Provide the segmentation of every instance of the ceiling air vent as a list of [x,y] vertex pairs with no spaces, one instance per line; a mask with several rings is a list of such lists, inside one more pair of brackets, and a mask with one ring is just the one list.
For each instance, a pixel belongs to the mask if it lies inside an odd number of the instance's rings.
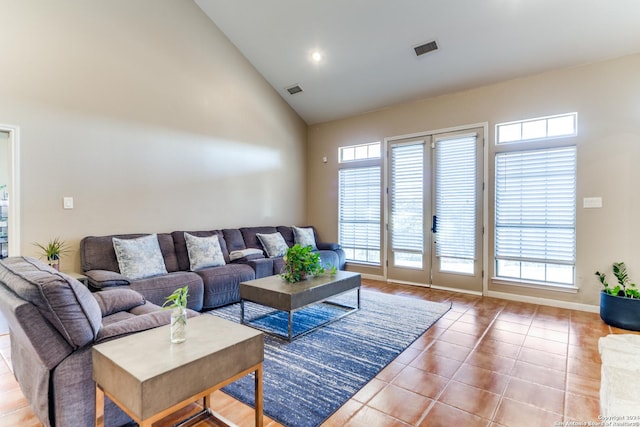
[[304,90],[298,85],[293,85],[295,86],[288,87],[286,90],[292,95],[302,92]]
[[436,41],[432,41],[427,43],[414,47],[415,52],[417,56],[420,56],[433,51],[437,50],[438,48]]

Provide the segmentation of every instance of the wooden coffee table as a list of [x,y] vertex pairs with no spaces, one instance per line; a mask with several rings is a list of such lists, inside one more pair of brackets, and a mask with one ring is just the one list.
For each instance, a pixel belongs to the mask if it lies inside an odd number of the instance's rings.
[[250,373],[255,373],[255,426],[263,426],[262,368],[264,357],[264,338],[262,333],[251,328],[207,314],[187,319],[187,340],[179,344],[171,344],[168,325],[96,345],[92,348],[93,378],[96,383],[96,426],[104,426],[104,395],[108,397],[142,427],[150,427],[152,423],[200,399],[204,399],[205,412],[212,415],[210,394]]
[[[334,275],[325,274],[294,283],[288,282],[278,275],[261,278],[240,283],[241,313],[241,323],[249,325],[270,334],[285,338],[290,341],[329,323],[333,322],[360,309],[360,295],[361,277],[359,273],[339,271]],[[339,304],[332,302],[326,302],[336,306],[348,308],[348,311],[322,324],[293,336],[293,315],[295,311],[310,305],[325,302],[327,299],[355,289],[357,296],[357,302],[355,307]],[[250,322],[257,319],[245,319],[245,301],[249,301],[275,309],[288,312],[288,334],[278,334],[260,327]]]

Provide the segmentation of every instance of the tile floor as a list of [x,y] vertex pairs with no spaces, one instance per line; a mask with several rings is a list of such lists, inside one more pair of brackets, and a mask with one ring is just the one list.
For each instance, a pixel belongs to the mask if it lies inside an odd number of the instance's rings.
[[[325,422],[324,426],[514,426],[550,426],[563,421],[597,421],[599,409],[600,362],[597,346],[598,338],[611,333],[629,333],[609,326],[601,321],[598,314],[410,286],[363,280],[363,286],[368,289],[436,301],[450,301],[453,308]],[[2,335],[0,342],[0,427],[41,425],[33,415],[12,374],[8,335]],[[253,426],[253,409],[218,391],[213,398],[215,409],[225,417],[241,426]],[[194,412],[198,406],[193,405],[175,416],[157,423],[158,427],[172,424],[177,417]],[[271,419],[265,418],[265,426],[278,426]],[[217,425],[204,420],[199,426]]]

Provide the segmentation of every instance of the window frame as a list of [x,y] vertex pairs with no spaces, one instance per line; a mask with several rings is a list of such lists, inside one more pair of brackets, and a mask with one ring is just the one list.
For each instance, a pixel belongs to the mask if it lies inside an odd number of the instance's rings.
[[[495,145],[493,165],[494,169],[493,178],[493,229],[493,271],[492,284],[508,285],[564,292],[578,292],[576,269],[577,231],[577,189],[578,149],[577,142],[578,128],[577,113],[569,113],[519,121],[526,122],[573,115],[574,119],[574,134],[506,142],[498,143],[498,130],[500,125],[518,123],[518,121],[496,124]],[[574,255],[572,266],[573,274],[571,284],[523,278],[521,272],[519,278],[507,276],[498,276],[497,239],[498,228],[497,224],[498,220],[497,216],[498,190],[497,185],[498,173],[496,163],[500,154],[559,149],[564,147],[574,147],[575,153],[573,168],[575,172],[573,193],[574,201],[573,217],[574,241],[573,251]],[[544,262],[546,272],[547,266],[556,264],[551,262]],[[521,263],[528,261],[522,258]]]
[[[382,183],[384,171],[382,165],[383,160],[382,145],[380,142],[370,142],[372,143],[358,144],[339,147],[338,180],[337,190],[338,194],[338,241],[345,252],[347,263],[358,264],[377,267],[382,267],[383,257],[382,236],[382,204],[383,200],[382,191],[383,187]],[[349,249],[357,250],[358,248],[344,245],[342,233],[342,196],[341,179],[340,175],[343,171],[350,170],[363,169],[364,168],[377,168],[378,176],[377,188],[378,200],[374,210],[378,213],[376,230],[378,235],[378,240],[376,245],[372,245],[365,248],[360,248],[367,251],[377,251],[377,261],[350,258]],[[358,159],[342,161],[342,155],[343,149],[362,147],[371,147],[377,144],[380,149],[380,155],[377,157],[371,157],[363,159]]]

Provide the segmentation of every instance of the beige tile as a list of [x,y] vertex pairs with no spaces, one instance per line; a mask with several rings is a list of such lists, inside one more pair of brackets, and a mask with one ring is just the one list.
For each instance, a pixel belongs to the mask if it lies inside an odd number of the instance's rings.
[[436,402],[419,425],[421,427],[450,427],[454,426],[475,427],[487,427],[490,421],[477,416],[439,402]]
[[457,408],[485,419],[491,419],[500,400],[500,396],[496,394],[465,384],[455,381],[451,381],[437,401]]
[[503,426],[510,427],[537,426],[549,426],[560,425],[555,423],[561,422],[563,418],[561,415],[549,412],[524,403],[512,400],[507,398],[503,398],[500,403],[495,417],[493,421]]
[[409,424],[416,424],[428,407],[432,400],[424,396],[393,385],[389,385],[382,390],[371,399],[367,405],[368,406]]

